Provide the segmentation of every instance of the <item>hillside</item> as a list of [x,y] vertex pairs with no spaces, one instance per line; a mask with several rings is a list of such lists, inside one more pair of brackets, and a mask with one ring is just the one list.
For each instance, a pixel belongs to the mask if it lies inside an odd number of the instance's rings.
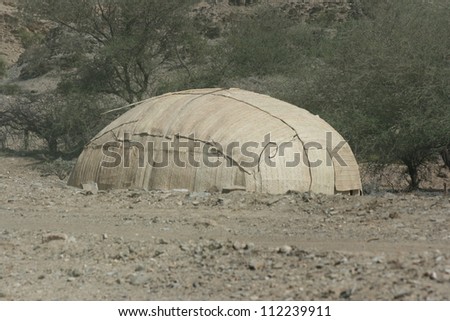
[[[333,2],[321,0],[293,0],[288,2],[281,0],[238,1],[218,0],[206,0],[199,3],[192,8],[192,14],[196,15],[199,20],[206,20],[213,23],[226,24],[235,14],[248,13],[253,11],[257,8],[263,6],[273,6],[288,12],[290,16],[303,20],[307,19],[316,18],[322,14],[331,11],[336,15],[336,20],[344,20],[353,9],[351,4],[344,0],[335,3]],[[17,62],[20,56],[25,51],[21,38],[25,32],[38,33],[42,30],[31,30],[19,17],[17,9],[17,0],[0,0],[0,54],[10,66]]]
[[[0,58],[6,62],[8,70],[6,76],[0,80],[0,87],[3,83],[3,89],[0,88],[0,94],[14,94],[19,90],[23,92],[40,93],[50,92],[54,90],[65,73],[58,65],[67,53],[62,53],[56,50],[49,53],[47,49],[62,42],[66,34],[54,29],[53,25],[47,23],[31,24],[24,21],[17,9],[17,0],[0,0]],[[294,19],[301,21],[319,19],[332,14],[337,21],[344,21],[353,8],[345,1],[335,3],[327,1],[317,0],[306,1],[302,0],[285,1],[275,0],[241,1],[210,0],[200,2],[192,7],[190,14],[203,31],[206,37],[214,39],[220,36],[238,16],[251,14],[260,8],[269,6],[280,9]],[[41,54],[42,48],[46,48]],[[39,44],[40,40],[45,43]]]
[[0,59],[2,58],[6,61],[9,66],[17,62],[20,56],[24,51],[23,45],[22,45],[17,31],[20,27],[20,21],[18,17],[17,9],[15,7],[15,2],[6,0],[0,0]]

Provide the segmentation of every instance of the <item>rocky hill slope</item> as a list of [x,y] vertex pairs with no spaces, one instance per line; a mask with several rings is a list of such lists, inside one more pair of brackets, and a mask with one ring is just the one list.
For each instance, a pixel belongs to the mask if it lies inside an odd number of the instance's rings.
[[17,9],[16,9],[14,1],[0,0],[0,59],[3,59],[9,66],[16,62],[21,54],[23,53],[24,49],[19,36],[18,31],[20,27]]
[[[351,13],[356,10],[351,1],[343,0],[336,1],[314,0],[293,0],[289,1],[275,0],[203,0],[193,7],[193,13],[197,18],[220,24],[226,23],[232,19],[235,14],[252,12],[257,8],[263,6],[273,6],[289,13],[290,16],[301,20],[316,19],[325,15],[333,15],[335,20],[344,20]],[[0,58],[3,58],[9,66],[17,62],[20,56],[25,50],[24,45],[28,42],[26,38],[37,32],[42,32],[42,30],[34,30],[22,20],[20,19],[17,7],[17,0],[0,0]]]

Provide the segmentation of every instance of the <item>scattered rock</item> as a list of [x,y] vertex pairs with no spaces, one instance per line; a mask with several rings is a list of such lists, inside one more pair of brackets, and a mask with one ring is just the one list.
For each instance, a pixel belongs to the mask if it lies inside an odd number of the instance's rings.
[[251,242],[247,243],[246,244],[246,245],[244,249],[248,251],[251,251],[255,249],[255,244]]
[[351,289],[347,289],[343,291],[339,294],[339,298],[344,299],[350,299],[353,293],[353,290]]
[[260,270],[264,268],[265,266],[265,262],[261,260],[255,259],[251,259],[248,265],[248,268],[251,270]]
[[213,251],[218,250],[223,248],[223,244],[222,243],[215,240],[211,240],[208,245],[208,249],[211,251]]
[[204,284],[201,282],[193,282],[192,287],[195,288],[199,288]]
[[390,213],[389,216],[390,219],[396,219],[400,217],[400,215],[396,212],[392,213]]
[[241,250],[245,249],[246,245],[245,243],[242,243],[238,241],[235,241],[233,244],[233,249],[237,250]]
[[166,245],[170,243],[169,242],[162,238],[161,237],[158,241],[158,244],[162,245]]
[[205,220],[198,221],[194,223],[194,226],[198,227],[199,226],[207,227],[212,227],[217,226],[217,222],[213,220],[209,219],[205,219]]
[[244,191],[246,190],[245,187],[241,186],[232,186],[228,187],[223,187],[222,192],[224,194],[225,194],[237,191]]
[[315,199],[315,194],[312,192],[306,192],[302,194],[302,199],[304,202],[308,202]]
[[396,195],[392,193],[386,192],[388,193],[386,193],[382,196],[385,196],[383,197],[389,200],[392,200],[396,198]]
[[151,278],[147,275],[142,273],[134,273],[128,277],[127,280],[129,284],[136,286],[140,286],[149,283],[150,279]]
[[141,195],[141,193],[137,192],[133,192],[127,195],[129,196],[127,197],[132,198],[139,198]]
[[43,188],[43,184],[41,183],[32,183],[30,186],[31,188],[36,189],[41,189]]
[[135,269],[135,273],[136,272],[144,271],[145,269],[146,268],[142,265],[138,265]]
[[436,280],[438,279],[437,274],[435,271],[431,271],[427,272],[423,275],[427,277],[428,277],[432,280]]
[[70,270],[68,274],[72,277],[77,278],[83,275],[83,272],[80,270],[75,268],[75,269]]
[[154,258],[158,257],[165,254],[165,253],[164,251],[156,250],[155,251],[153,257]]
[[219,198],[218,197],[216,204],[219,206],[229,206],[232,202],[232,200],[231,199]]
[[382,256],[376,256],[372,258],[372,262],[375,263],[380,264],[384,262],[385,258]]
[[412,291],[408,290],[404,290],[400,291],[394,294],[393,299],[395,300],[399,300],[409,296],[412,294]]
[[206,191],[211,194],[218,193],[221,191],[216,187],[218,186],[213,186],[211,187]]
[[286,199],[285,198],[284,196],[282,197],[275,197],[265,201],[265,203],[267,206],[271,206],[274,205],[282,200]]
[[188,244],[180,244],[179,248],[183,251],[189,251],[190,248]]
[[285,246],[280,247],[278,252],[284,254],[290,254],[292,251],[292,247],[287,245],[283,245]]
[[194,199],[200,198],[202,199],[207,198],[211,196],[211,194],[207,192],[193,192],[189,194],[189,198]]
[[65,241],[69,238],[68,237],[66,234],[62,233],[49,233],[42,236],[42,243],[48,243],[54,241]]
[[89,183],[82,184],[82,188],[85,193],[85,195],[94,195],[98,194],[99,188],[98,190],[98,186],[96,182],[87,182]]

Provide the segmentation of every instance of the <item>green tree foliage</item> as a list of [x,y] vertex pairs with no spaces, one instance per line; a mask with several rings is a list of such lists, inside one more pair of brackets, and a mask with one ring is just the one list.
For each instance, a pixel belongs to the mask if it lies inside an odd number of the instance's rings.
[[304,23],[292,18],[289,13],[273,7],[268,6],[256,9],[253,13],[240,16],[233,21],[223,46],[223,56],[227,58],[229,71],[225,76],[238,77],[278,75],[293,75],[306,65],[310,64],[312,60],[321,54],[318,50],[320,41],[326,37],[328,22],[321,26],[314,22]]
[[0,127],[7,127],[16,130],[32,133],[46,142],[50,156],[55,158],[62,155],[72,157],[78,154],[93,135],[105,125],[106,119],[101,115],[102,109],[93,97],[83,95],[61,96],[57,94],[47,94],[43,95],[34,95],[18,99],[6,106],[0,112]]
[[295,53],[291,46],[292,42],[289,32],[294,23],[278,10],[271,7],[257,10],[254,14],[248,16],[244,15],[234,21],[224,44],[228,51],[226,55],[231,74],[235,76],[264,75],[282,72],[288,70],[290,65],[296,60]]
[[380,0],[362,3],[365,17],[347,22],[339,28],[337,36],[331,41],[322,44],[325,64],[311,76],[314,84],[309,90],[309,97],[298,97],[298,100],[306,98],[306,105],[312,106],[340,129],[363,159],[384,163],[401,162],[406,165],[411,179],[410,184],[412,188],[418,188],[420,180],[418,169],[438,153],[450,140],[450,38],[447,33],[450,28],[450,9],[447,1],[439,0],[433,1]]
[[[29,17],[52,21],[67,32],[58,37],[50,36],[49,56],[53,58],[73,54],[60,65],[70,76],[63,86],[67,93],[107,93],[116,95],[131,103],[157,93],[188,88],[232,85],[273,95],[319,114],[338,129],[350,143],[360,160],[373,161],[384,164],[401,162],[407,166],[413,189],[420,184],[419,169],[450,144],[450,36],[450,5],[447,0],[356,0],[351,2],[351,11],[346,22],[338,22],[336,11],[316,11],[311,19],[301,22],[288,11],[258,4],[243,14],[234,14],[224,21],[222,37],[205,41],[190,20],[188,6],[198,1],[166,0],[20,0],[23,12]],[[83,99],[76,105],[73,100],[63,103],[60,95],[56,103],[31,104],[31,110],[42,110],[43,119],[28,115],[33,122],[49,130],[34,129],[29,122],[16,123],[18,127],[32,131],[47,141],[53,154],[63,147],[69,136],[80,137],[74,130],[84,125],[93,128],[86,118],[97,119],[99,111]],[[43,72],[33,55],[23,69],[30,78]],[[73,142],[66,145],[79,145]]]
[[195,58],[201,45],[189,34],[191,30],[186,13],[186,8],[195,1],[170,0],[164,1],[150,0],[21,0],[22,9],[25,14],[52,21],[79,35],[83,40],[91,44],[92,52],[86,52],[86,58],[78,75],[82,89],[91,91],[115,94],[129,102],[133,102],[143,99],[157,80],[157,73],[162,67],[166,68],[175,65],[179,68],[183,68],[189,72],[188,63]]

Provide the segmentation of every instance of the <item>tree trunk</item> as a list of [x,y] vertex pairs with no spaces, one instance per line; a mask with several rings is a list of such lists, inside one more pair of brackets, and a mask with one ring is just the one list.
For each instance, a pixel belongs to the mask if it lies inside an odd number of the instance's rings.
[[450,145],[445,147],[444,147],[442,151],[441,150],[441,155],[445,165],[446,166],[450,169]]
[[50,156],[55,157],[59,156],[58,155],[58,146],[57,139],[53,137],[51,137],[47,139],[47,142]]
[[24,145],[24,150],[27,151],[29,150],[29,140],[30,134],[28,130],[24,130],[23,135],[24,139],[23,137]]
[[6,143],[7,137],[5,133],[1,132],[0,133],[0,149],[3,150],[6,148]]
[[420,178],[419,180],[418,170],[418,166],[413,162],[405,162],[406,166],[407,166],[408,172],[409,175],[411,180],[410,183],[410,188],[411,190],[415,190],[419,188]]

